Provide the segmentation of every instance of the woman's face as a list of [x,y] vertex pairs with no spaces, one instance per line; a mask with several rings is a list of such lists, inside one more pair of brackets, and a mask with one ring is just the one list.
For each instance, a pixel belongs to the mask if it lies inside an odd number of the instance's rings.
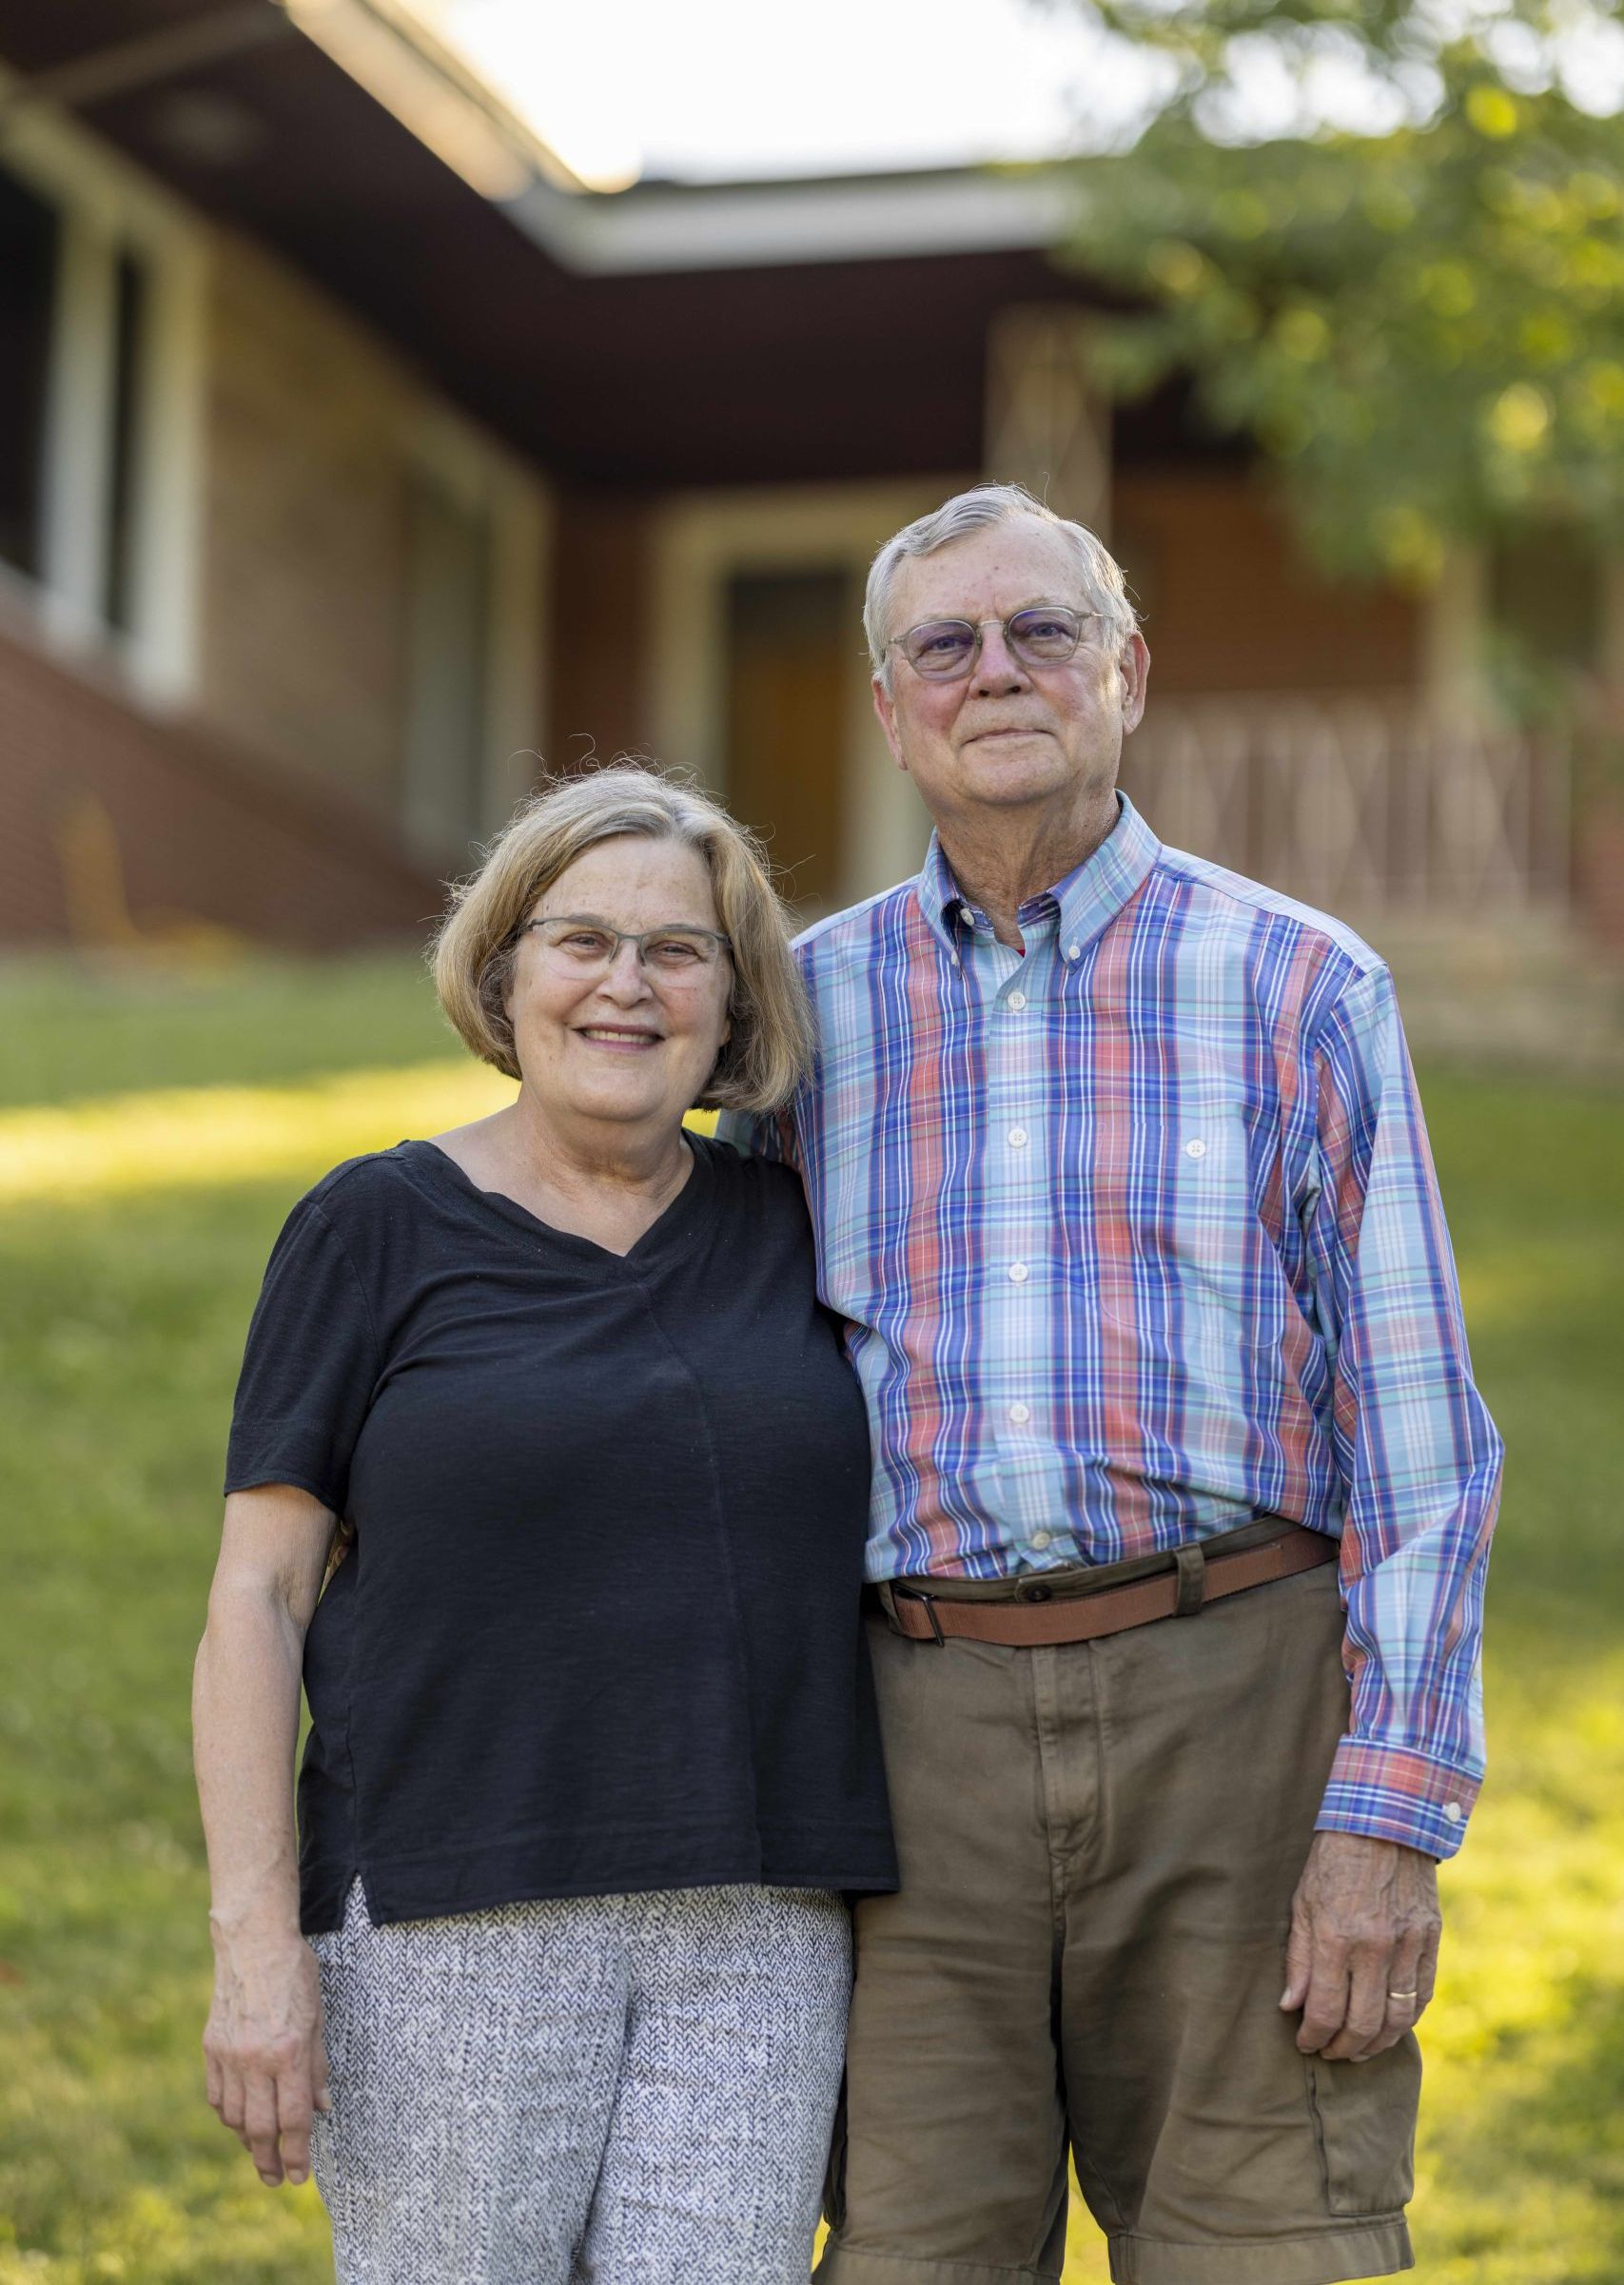
[[[654,944],[646,965],[632,943],[619,943],[610,963],[593,965],[594,935],[583,928],[553,947],[533,929],[520,938],[507,1006],[524,1086],[540,1104],[567,1116],[641,1127],[676,1124],[703,1090],[729,1033],[728,1006],[734,970],[725,950],[711,963],[683,966]],[[590,922],[629,936],[666,928],[716,930],[719,926],[708,867],[699,852],[678,843],[621,835],[590,848],[534,902],[527,919]]]

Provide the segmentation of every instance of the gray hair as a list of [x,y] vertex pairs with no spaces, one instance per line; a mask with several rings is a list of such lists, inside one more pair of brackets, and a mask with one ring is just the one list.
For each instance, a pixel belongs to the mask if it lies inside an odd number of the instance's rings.
[[1102,620],[1107,649],[1118,656],[1140,624],[1119,565],[1096,536],[1082,525],[1056,514],[1018,483],[988,482],[967,489],[899,531],[881,547],[871,565],[864,606],[864,624],[874,673],[890,687],[889,618],[891,591],[898,567],[906,560],[927,557],[982,529],[1027,518],[1056,529],[1070,544],[1086,600]]

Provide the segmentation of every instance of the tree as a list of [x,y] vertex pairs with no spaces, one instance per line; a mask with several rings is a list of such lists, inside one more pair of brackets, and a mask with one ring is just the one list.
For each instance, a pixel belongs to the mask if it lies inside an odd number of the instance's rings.
[[1116,394],[1139,394],[1175,371],[1191,375],[1202,408],[1222,428],[1249,433],[1280,467],[1301,530],[1328,567],[1428,586],[1452,547],[1554,522],[1588,535],[1608,554],[1624,553],[1624,130],[1611,109],[1620,87],[1611,10],[1581,19],[1571,0],[1510,0],[1492,14],[1419,0],[1071,0],[1159,65],[1161,94],[1152,118],[1131,149],[1078,163],[1078,263],[1125,293],[1130,309],[1102,329],[1102,370]]

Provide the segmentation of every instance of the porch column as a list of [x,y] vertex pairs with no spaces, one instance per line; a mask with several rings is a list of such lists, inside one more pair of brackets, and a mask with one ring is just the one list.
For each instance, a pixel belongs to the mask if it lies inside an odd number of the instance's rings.
[[1082,523],[1108,543],[1110,514],[1110,425],[1108,402],[1092,379],[1090,318],[1073,305],[1057,303],[1015,306],[999,313],[988,329],[985,467],[989,479],[1020,482],[1054,511]]

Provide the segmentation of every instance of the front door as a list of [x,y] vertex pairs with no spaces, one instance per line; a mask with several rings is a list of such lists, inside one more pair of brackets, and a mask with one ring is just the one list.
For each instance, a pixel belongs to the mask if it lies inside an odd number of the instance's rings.
[[737,815],[765,838],[783,890],[805,920],[831,909],[838,899],[851,656],[858,636],[848,577],[842,570],[735,574],[728,583],[726,766],[727,799]]

